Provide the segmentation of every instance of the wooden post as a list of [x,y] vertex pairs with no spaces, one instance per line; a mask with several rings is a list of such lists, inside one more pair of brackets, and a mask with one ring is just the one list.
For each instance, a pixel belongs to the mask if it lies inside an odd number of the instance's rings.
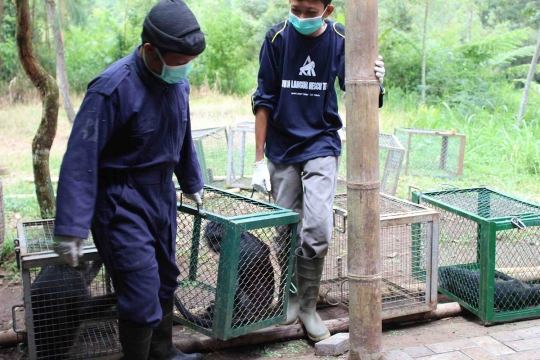
[[380,259],[379,194],[380,188],[379,173],[378,100],[380,91],[379,84],[375,76],[374,65],[378,55],[378,0],[347,0],[345,10],[346,36],[346,103],[347,125],[347,203],[349,220],[347,225],[348,237],[348,275],[350,290],[350,346],[349,359],[379,359],[381,355],[381,338],[382,332],[381,309],[381,263]]

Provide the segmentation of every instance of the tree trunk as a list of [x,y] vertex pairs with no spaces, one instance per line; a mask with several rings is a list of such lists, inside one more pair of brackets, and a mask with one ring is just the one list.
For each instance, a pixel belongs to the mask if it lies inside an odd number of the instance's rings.
[[[3,249],[3,245],[5,238],[5,221],[4,208],[3,191],[2,184],[2,180],[0,177],[0,256]],[[0,176],[1,174],[2,168],[1,170],[0,168]]]
[[75,112],[71,100],[69,90],[69,86],[64,56],[64,48],[60,25],[59,21],[56,21],[55,0],[45,0],[48,12],[48,17],[53,31],[53,35],[56,58],[56,71],[65,111],[66,111],[69,122],[73,124],[75,117]]
[[540,29],[539,31],[538,38],[535,52],[533,56],[531,64],[526,81],[519,112],[518,116],[517,125],[521,126],[524,118],[531,84],[533,78],[540,53]]
[[380,87],[373,70],[373,66],[378,56],[378,0],[347,0],[345,9],[346,37],[347,41],[345,51],[347,142],[347,200],[348,218],[353,220],[347,221],[348,262],[350,337],[349,360],[363,360],[379,359],[381,355],[382,324],[381,319],[381,272],[379,215],[380,211],[379,196],[380,187],[379,172],[379,131],[378,110]]
[[46,72],[33,55],[30,30],[29,13],[29,5],[28,0],[15,0],[16,14],[16,37],[19,56],[22,65],[26,73],[39,92],[42,102],[42,111],[41,122],[32,143],[33,167],[36,192],[42,218],[45,219],[54,217],[55,211],[55,198],[49,170],[49,154],[56,133],[58,112],[59,90],[54,78]]
[[429,7],[429,1],[431,0],[426,0],[425,7],[425,12],[424,23],[422,43],[422,63],[421,86],[421,104],[424,105],[426,104],[426,47],[427,31],[427,27]]

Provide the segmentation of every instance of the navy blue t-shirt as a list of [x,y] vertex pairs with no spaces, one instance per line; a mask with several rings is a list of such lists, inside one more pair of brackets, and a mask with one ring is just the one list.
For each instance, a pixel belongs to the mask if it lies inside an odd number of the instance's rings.
[[287,20],[275,26],[267,32],[260,54],[260,67],[258,77],[258,87],[252,98],[254,114],[258,106],[265,106],[271,110],[268,123],[265,152],[266,157],[273,162],[281,164],[290,164],[306,161],[314,158],[328,156],[339,156],[341,152],[341,141],[337,131],[342,127],[342,121],[338,113],[338,103],[334,85],[337,76],[341,90],[345,90],[344,62],[345,58],[345,30],[343,25],[326,19],[327,26],[324,32],[316,37],[305,36],[296,31]]

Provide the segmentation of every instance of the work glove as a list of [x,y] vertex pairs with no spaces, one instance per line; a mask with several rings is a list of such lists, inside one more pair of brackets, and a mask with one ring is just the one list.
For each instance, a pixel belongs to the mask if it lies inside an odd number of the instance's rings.
[[78,266],[78,257],[81,257],[83,254],[83,247],[84,239],[78,237],[68,236],[54,236],[53,243],[53,248],[56,253],[68,264],[73,267]]
[[184,193],[184,196],[188,199],[195,202],[200,206],[204,205],[203,204],[202,200],[203,196],[203,189],[199,190],[201,191],[191,194]]
[[262,160],[254,163],[254,171],[251,184],[254,189],[259,192],[266,194],[271,190],[270,177],[266,161]]
[[383,83],[384,78],[385,74],[384,62],[382,60],[382,56],[379,55],[377,61],[375,61],[375,68],[374,68],[376,76],[378,79],[380,84],[382,85]]

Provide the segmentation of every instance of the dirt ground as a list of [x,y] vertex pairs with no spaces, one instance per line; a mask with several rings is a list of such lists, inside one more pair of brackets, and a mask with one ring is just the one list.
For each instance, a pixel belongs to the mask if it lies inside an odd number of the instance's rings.
[[[429,321],[395,325],[385,325],[383,329],[382,342],[384,351],[433,343],[485,335],[496,332],[508,330],[516,330],[522,328],[540,325],[540,319],[509,323],[486,327],[473,315],[466,312],[460,316]],[[291,341],[222,350],[211,353],[207,353],[205,358],[210,360],[248,360],[263,359],[267,360],[288,359],[320,360],[327,359],[347,359],[347,354],[337,357],[315,357],[313,343],[306,340],[295,340]],[[12,328],[12,305],[22,304],[22,291],[21,284],[17,282],[10,282],[0,285],[0,331]],[[319,308],[319,312],[324,320],[346,316],[346,312],[339,308],[333,307]],[[19,358],[17,347],[0,348],[0,360],[11,360]],[[176,337],[189,336],[191,331],[177,325],[174,332]]]

